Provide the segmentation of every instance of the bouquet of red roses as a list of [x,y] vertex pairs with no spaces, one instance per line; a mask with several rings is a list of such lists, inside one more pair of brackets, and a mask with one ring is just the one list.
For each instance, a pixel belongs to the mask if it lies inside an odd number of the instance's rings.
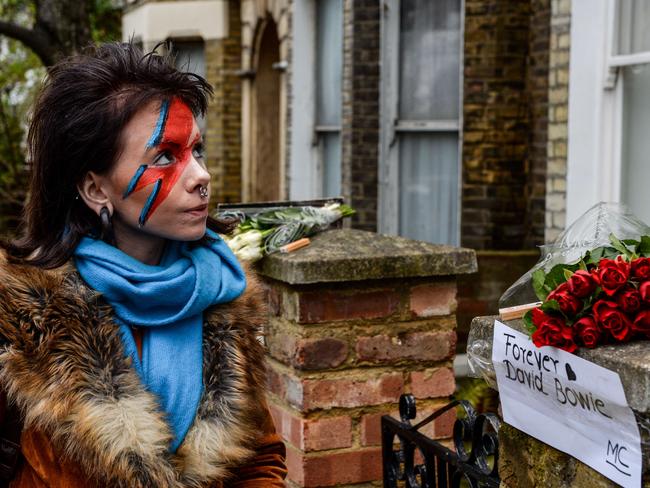
[[587,252],[576,264],[557,264],[547,274],[540,268],[532,274],[533,289],[543,304],[526,313],[524,319],[536,347],[551,345],[573,353],[579,346],[592,348],[600,344],[615,342],[625,342],[635,337],[650,338],[650,236],[644,236],[637,240],[628,239],[622,241],[610,234],[611,245],[597,248]]

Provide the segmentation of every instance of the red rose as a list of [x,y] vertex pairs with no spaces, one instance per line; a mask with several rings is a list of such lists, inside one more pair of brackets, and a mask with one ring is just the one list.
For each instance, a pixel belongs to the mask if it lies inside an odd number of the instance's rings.
[[630,338],[632,332],[631,328],[632,324],[628,317],[623,312],[619,310],[616,302],[601,300],[594,304],[593,311],[598,324],[603,328],[608,330],[613,337],[619,341],[624,341]]
[[614,295],[620,288],[626,284],[630,273],[630,264],[624,260],[621,256],[617,256],[616,260],[602,259],[599,263],[597,271],[601,287],[608,296]]
[[640,309],[642,299],[640,294],[633,286],[620,292],[617,296],[617,302],[619,306],[625,313],[632,314],[636,313]]
[[539,307],[532,310],[532,316],[533,324],[537,327],[536,331],[532,334],[533,343],[538,347],[549,345],[562,349],[568,352],[572,352],[576,350],[577,346],[574,341],[573,333],[573,329],[567,326],[562,318],[546,314]]
[[595,289],[597,285],[592,277],[590,272],[585,270],[577,270],[569,279],[567,283],[569,291],[576,297],[583,298],[591,294]]
[[577,335],[585,346],[589,348],[593,348],[597,345],[601,335],[601,331],[597,325],[596,320],[590,316],[585,316],[575,322],[573,326],[576,331]]
[[569,292],[567,283],[563,283],[547,296],[547,301],[554,300],[558,302],[561,311],[567,316],[572,317],[576,315],[582,308],[582,302]]
[[650,281],[646,281],[642,283],[641,283],[638,290],[643,301],[646,302],[650,302]]
[[645,310],[638,313],[633,323],[632,327],[635,332],[638,332],[643,334],[650,338],[650,310]]
[[650,258],[644,257],[639,258],[635,259],[631,262],[631,272],[632,276],[640,280],[645,280],[650,279]]

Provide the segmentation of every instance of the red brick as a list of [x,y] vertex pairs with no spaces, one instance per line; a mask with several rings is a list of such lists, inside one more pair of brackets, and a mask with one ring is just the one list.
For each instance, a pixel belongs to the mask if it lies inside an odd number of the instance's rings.
[[356,350],[358,360],[378,363],[395,362],[403,360],[426,361],[438,361],[450,358],[454,355],[456,344],[456,335],[454,331],[436,331],[434,332],[415,332],[399,336],[380,335],[369,337],[361,337],[357,339]]
[[277,332],[266,337],[269,354],[276,359],[297,369],[304,370],[315,370],[339,367],[347,358],[349,349],[347,342],[337,338],[302,338],[282,332]]
[[289,448],[287,454],[288,479],[305,488],[333,486],[339,484],[353,484],[373,481],[382,479],[381,448],[373,447],[358,450],[311,455]]
[[269,311],[272,316],[279,316],[281,312],[282,308],[282,292],[278,289],[272,286],[268,286],[268,292],[267,292],[269,307]]
[[311,420],[307,420],[303,425],[303,451],[315,451],[351,447],[352,443],[352,419],[348,416],[338,416]]
[[313,451],[351,447],[352,443],[352,422],[349,416],[328,417],[316,419],[304,419],[291,411],[274,404],[270,404],[270,409],[277,431],[285,441],[304,451]]
[[413,316],[420,318],[449,315],[455,312],[457,304],[456,301],[456,285],[454,281],[447,283],[440,283],[421,285],[412,288],[410,294],[410,310]]
[[291,374],[279,371],[271,364],[268,369],[267,378],[269,391],[283,398],[291,406],[301,411],[339,407],[348,408],[397,402],[404,391],[404,379],[402,373],[384,373],[373,377],[306,379],[299,378]]
[[302,408],[306,410],[321,408],[343,407],[348,408],[397,402],[404,389],[403,377],[401,373],[385,373],[376,378],[366,379],[351,379],[341,378],[335,379],[303,380],[303,395]]
[[361,430],[360,431],[361,444],[364,446],[377,446],[382,444],[381,425],[381,418],[385,415],[390,415],[396,418],[400,418],[398,411],[392,411],[390,412],[382,412],[364,415],[361,419],[360,426]]
[[453,430],[454,424],[456,420],[456,413],[455,408],[444,413],[438,418],[433,422],[433,431],[430,435],[433,439],[451,438],[453,434]]
[[414,371],[410,373],[411,387],[411,391],[416,398],[430,398],[445,397],[454,393],[455,387],[455,377],[452,369],[448,368],[438,368],[438,369],[419,371]]
[[394,290],[382,290],[345,292],[323,291],[305,292],[298,293],[298,322],[303,323],[316,323],[330,321],[361,319],[373,319],[387,317],[398,312],[400,301],[400,294]]
[[300,417],[293,415],[285,409],[272,403],[269,403],[269,408],[277,433],[280,434],[285,441],[290,443],[294,446],[301,448],[302,434],[302,420]]

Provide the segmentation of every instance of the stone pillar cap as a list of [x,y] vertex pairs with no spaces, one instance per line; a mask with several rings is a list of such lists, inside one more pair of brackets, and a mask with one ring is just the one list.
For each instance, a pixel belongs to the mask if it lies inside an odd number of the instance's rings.
[[292,253],[275,253],[264,258],[259,264],[258,272],[270,278],[291,284],[303,284],[415,277],[448,276],[473,273],[478,271],[475,252],[470,249],[428,243],[395,236],[388,236],[365,231],[350,229],[333,229],[316,235],[309,246]]

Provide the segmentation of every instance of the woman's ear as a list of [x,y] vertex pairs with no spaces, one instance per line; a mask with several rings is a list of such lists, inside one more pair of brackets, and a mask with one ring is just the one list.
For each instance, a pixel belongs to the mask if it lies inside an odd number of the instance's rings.
[[91,171],[88,171],[81,182],[76,186],[79,194],[85,203],[92,211],[98,215],[103,207],[108,207],[109,215],[113,215],[113,208],[109,198],[103,187],[104,182],[102,177]]

